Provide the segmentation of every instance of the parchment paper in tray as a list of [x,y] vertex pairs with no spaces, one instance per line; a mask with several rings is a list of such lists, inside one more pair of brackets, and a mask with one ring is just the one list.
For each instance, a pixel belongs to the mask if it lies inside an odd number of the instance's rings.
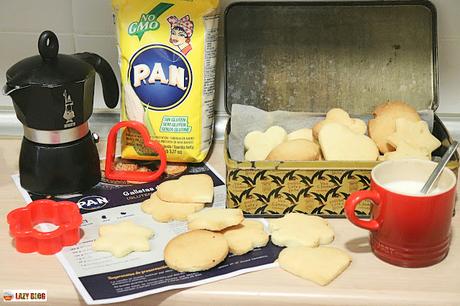
[[[324,119],[325,114],[302,112],[276,111],[270,112],[265,111],[252,106],[237,104],[233,104],[231,115],[231,131],[229,137],[229,149],[230,157],[235,160],[240,161],[244,161],[244,138],[247,133],[255,130],[264,131],[271,126],[276,125],[283,127],[289,133],[298,129],[305,128],[312,128],[315,123]],[[431,132],[433,126],[434,118],[434,114],[432,110],[419,111],[421,118],[427,122]],[[367,123],[372,117],[372,115],[366,116],[358,116]],[[352,115],[353,119],[357,117]]]

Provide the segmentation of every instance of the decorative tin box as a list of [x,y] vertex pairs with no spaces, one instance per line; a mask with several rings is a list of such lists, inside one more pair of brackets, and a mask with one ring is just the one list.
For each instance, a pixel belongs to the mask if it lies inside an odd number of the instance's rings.
[[[243,2],[230,5],[225,12],[225,22],[226,108],[230,115],[233,103],[251,105],[267,111],[281,110],[323,113],[334,107],[341,107],[354,116],[370,116],[376,105],[389,100],[402,100],[412,105],[419,111],[436,110],[438,106],[438,76],[436,18],[436,9],[429,1],[357,1],[353,2]],[[228,150],[228,137],[231,125],[229,120],[226,132],[225,151],[227,190],[227,208],[241,208],[246,215],[271,216],[293,212],[298,212],[333,217],[344,216],[344,201],[354,191],[369,188],[371,170],[378,162],[339,162],[333,161],[295,162],[253,162],[232,160]],[[452,141],[448,132],[438,117],[434,113],[433,134],[442,142],[442,146],[434,152],[433,156],[441,156]],[[370,203],[364,203],[357,207],[357,213],[365,216],[370,213]],[[456,154],[447,166],[457,172],[460,157]]]

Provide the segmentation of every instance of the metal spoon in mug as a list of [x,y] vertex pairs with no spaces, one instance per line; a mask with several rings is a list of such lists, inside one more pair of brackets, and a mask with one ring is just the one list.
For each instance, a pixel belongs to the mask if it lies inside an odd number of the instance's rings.
[[427,194],[430,190],[439,177],[442,171],[450,159],[457,149],[459,145],[457,141],[453,141],[453,142],[449,147],[429,177],[427,181],[423,187],[420,192],[423,194]]

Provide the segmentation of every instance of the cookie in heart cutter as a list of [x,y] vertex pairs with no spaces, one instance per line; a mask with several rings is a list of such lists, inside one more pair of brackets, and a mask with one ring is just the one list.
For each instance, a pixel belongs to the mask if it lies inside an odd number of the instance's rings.
[[[150,182],[159,178],[163,173],[166,167],[166,153],[162,145],[157,141],[152,140],[146,127],[142,123],[135,121],[121,121],[113,126],[108,135],[107,144],[105,166],[105,177],[112,180],[119,180],[143,182]],[[116,148],[117,134],[120,129],[127,127],[137,130],[140,134],[143,140],[145,146],[152,149],[157,153],[160,160],[160,167],[154,172],[126,171],[114,170],[114,161]]]
[[[77,203],[66,201],[57,202],[52,200],[45,199],[34,201],[24,207],[18,208],[8,213],[7,217],[10,233],[15,240],[15,244],[16,250],[22,253],[28,253],[37,252],[41,254],[48,255],[54,254],[58,252],[65,246],[70,246],[76,244],[80,239],[80,226],[82,222],[82,218]],[[47,232],[39,231],[33,227],[43,223],[51,223],[58,227],[55,230]]]

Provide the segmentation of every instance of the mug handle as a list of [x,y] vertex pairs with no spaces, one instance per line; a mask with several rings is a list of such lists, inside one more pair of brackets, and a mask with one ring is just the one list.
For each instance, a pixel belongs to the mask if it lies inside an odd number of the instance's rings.
[[378,192],[374,190],[362,190],[352,193],[348,198],[345,203],[345,213],[348,219],[354,224],[359,227],[372,231],[377,231],[380,225],[378,221],[374,219],[368,220],[370,221],[360,219],[356,216],[355,211],[356,206],[361,202],[367,199],[371,200],[373,203],[373,205],[380,205],[380,196]]

